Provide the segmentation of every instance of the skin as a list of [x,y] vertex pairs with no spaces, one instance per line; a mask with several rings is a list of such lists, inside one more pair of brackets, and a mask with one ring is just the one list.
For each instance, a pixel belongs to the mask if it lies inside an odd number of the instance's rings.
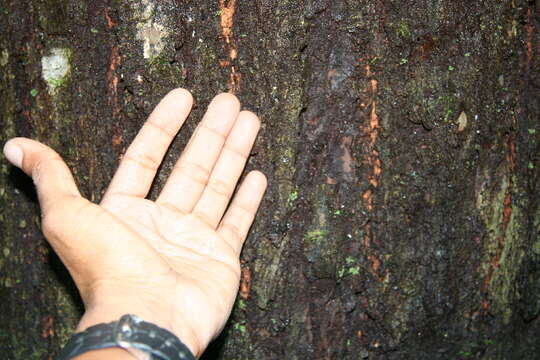
[[[170,92],[154,110],[126,152],[100,204],[95,204],[82,197],[67,166],[58,154],[44,144],[25,138],[14,138],[5,143],[4,152],[9,161],[32,177],[36,186],[42,214],[42,228],[46,237],[66,266],[80,291],[85,307],[85,312],[78,326],[77,332],[99,323],[116,321],[125,313],[134,314],[174,333],[185,343],[196,357],[200,356],[210,341],[218,335],[225,325],[235,300],[240,280],[240,251],[266,188],[266,178],[261,172],[251,171],[232,197],[260,127],[256,114],[240,110],[240,103],[233,94],[220,94],[213,99],[205,115],[176,164],[158,198],[154,200],[146,199],[157,170],[170,144],[191,110],[193,100],[189,91],[177,89]],[[85,353],[76,359],[131,359],[131,355],[119,348]]]

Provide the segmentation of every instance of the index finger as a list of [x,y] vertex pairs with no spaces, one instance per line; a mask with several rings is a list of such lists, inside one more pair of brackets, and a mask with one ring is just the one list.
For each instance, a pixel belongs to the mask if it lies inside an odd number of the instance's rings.
[[151,114],[125,153],[119,166],[104,197],[104,200],[118,194],[139,197],[145,197],[149,190],[154,179],[156,172],[162,161],[164,156],[172,141],[188,116],[192,106],[193,100],[191,94],[186,89],[174,89],[164,97]]

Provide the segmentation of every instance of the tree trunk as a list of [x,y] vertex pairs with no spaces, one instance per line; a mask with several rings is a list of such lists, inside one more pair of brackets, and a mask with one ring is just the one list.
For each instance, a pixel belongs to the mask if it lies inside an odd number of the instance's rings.
[[[245,107],[258,113],[264,126],[247,167],[262,169],[269,178],[269,189],[242,255],[243,277],[236,306],[226,329],[207,352],[205,359],[530,359],[540,357],[540,327],[539,88],[538,1],[399,0],[132,0],[0,0],[0,107],[2,140],[15,136],[27,136],[49,144],[67,160],[85,196],[98,202],[122,154],[157,101],[175,86],[190,89],[197,100],[194,112],[171,148],[153,189],[154,197],[212,96],[226,90],[237,94]],[[52,359],[70,335],[83,308],[67,272],[41,235],[39,213],[31,180],[1,160],[0,345],[4,359]]]

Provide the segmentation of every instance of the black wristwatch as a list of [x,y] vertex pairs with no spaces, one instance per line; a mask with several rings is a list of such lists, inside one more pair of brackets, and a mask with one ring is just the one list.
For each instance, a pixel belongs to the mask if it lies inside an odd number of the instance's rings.
[[106,324],[100,324],[90,327],[84,331],[74,335],[69,341],[62,351],[57,360],[66,360],[71,359],[88,351],[116,347],[122,348],[133,354],[137,359],[144,360],[195,360],[194,356],[187,347],[172,333],[151,323],[146,322],[134,315],[124,315],[117,321]]

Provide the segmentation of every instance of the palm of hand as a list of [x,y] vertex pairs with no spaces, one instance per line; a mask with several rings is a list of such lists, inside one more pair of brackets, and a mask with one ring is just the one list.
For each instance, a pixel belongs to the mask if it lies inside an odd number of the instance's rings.
[[[182,213],[173,208],[145,199],[118,195],[102,206],[113,214],[137,234],[137,239],[130,239],[131,247],[141,240],[151,245],[155,253],[144,252],[148,255],[144,262],[146,283],[167,284],[164,288],[160,286],[154,289],[156,298],[165,299],[170,303],[171,312],[170,319],[176,317],[195,334],[204,334],[208,337],[215,336],[208,329],[222,329],[234,302],[236,291],[230,291],[238,287],[240,275],[240,266],[237,252],[216,230],[197,215]],[[162,267],[170,268],[169,272],[163,273]],[[157,270],[154,275],[152,269]]]
[[[158,168],[168,148],[190,111],[192,101],[191,96],[186,90],[175,90],[168,94],[158,105],[127,150],[100,206],[81,197],[69,170],[58,154],[43,144],[24,138],[11,139],[6,145],[5,152],[13,163],[32,176],[36,185],[43,216],[43,232],[72,275],[85,303],[86,311],[79,325],[79,331],[98,323],[114,321],[124,314],[131,313],[176,333],[197,357],[225,325],[237,293],[240,275],[239,254],[266,188],[266,179],[260,172],[252,171],[246,177],[233,198],[233,193],[261,124],[254,114],[240,110],[240,104],[234,96],[227,94],[218,95],[209,106],[206,114],[171,173],[158,198],[154,202],[146,198]],[[11,142],[25,155],[18,161],[13,154]]]
[[[225,239],[218,234],[215,229],[198,216],[193,214],[185,214],[169,207],[146,199],[124,197],[112,201],[103,206],[131,228],[149,243],[174,272],[186,273],[189,266],[208,269],[208,267],[215,268],[228,274],[234,274],[236,279],[240,272],[239,267],[238,254]],[[196,279],[202,278],[197,274]]]

